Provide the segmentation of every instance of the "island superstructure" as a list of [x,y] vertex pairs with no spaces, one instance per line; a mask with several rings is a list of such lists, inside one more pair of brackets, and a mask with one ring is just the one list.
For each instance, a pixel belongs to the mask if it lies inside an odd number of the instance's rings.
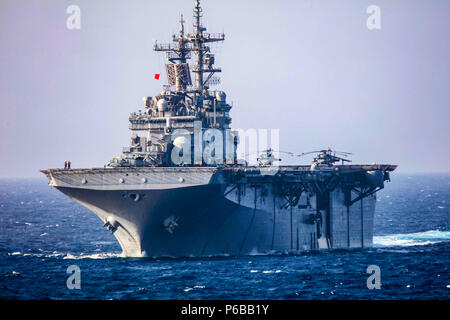
[[112,158],[103,168],[77,169],[55,169],[41,170],[50,179],[49,184],[95,213],[118,240],[125,256],[142,257],[259,254],[317,249],[367,247],[372,245],[376,192],[380,190],[396,166],[385,164],[358,165],[336,164],[342,159],[330,150],[321,150],[312,165],[280,166],[270,149],[261,154],[257,166],[237,159],[239,133],[231,128],[230,106],[225,92],[210,89],[220,81],[213,75],[221,72],[209,47],[210,43],[224,41],[224,34],[210,34],[201,24],[202,11],[199,0],[194,2],[193,33],[186,33],[181,15],[179,35],[174,35],[171,44],[155,43],[154,50],[166,53],[166,68],[168,83],[159,94],[144,99],[145,110],[132,113],[129,118],[132,133],[130,146],[124,148],[122,156]]

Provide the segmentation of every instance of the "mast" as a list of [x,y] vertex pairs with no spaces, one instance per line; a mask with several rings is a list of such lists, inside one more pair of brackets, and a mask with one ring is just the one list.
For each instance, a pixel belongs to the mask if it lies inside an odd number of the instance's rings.
[[[192,71],[196,73],[195,82],[195,90],[201,95],[203,94],[203,90],[207,85],[213,74],[217,72],[221,72],[221,68],[213,68],[214,60],[214,55],[210,54],[210,48],[204,44],[212,42],[224,41],[225,37],[224,33],[216,34],[204,33],[207,29],[201,25],[202,9],[200,5],[200,0],[195,0],[193,12],[194,20],[194,35],[191,36],[189,40],[193,45],[194,51],[196,55],[196,64]],[[204,73],[209,73],[206,80],[204,80]]]
[[[210,49],[206,44],[212,42],[222,41],[226,38],[223,33],[219,34],[214,34],[206,33],[206,28],[202,26],[201,22],[202,14],[202,9],[200,5],[200,0],[195,0],[193,12],[193,34],[185,34],[184,29],[184,21],[182,15],[180,21],[180,31],[178,36],[173,36],[173,44],[159,44],[155,42],[154,51],[164,51],[167,55],[167,60],[171,63],[165,66],[168,72],[169,85],[178,83],[175,91],[182,93],[193,93],[192,97],[198,107],[203,107],[203,100],[207,95],[205,89],[209,88],[209,83],[214,73],[221,72],[221,69],[213,66],[214,62],[214,55],[209,53]],[[195,64],[190,71],[189,68],[178,66],[186,63],[187,59],[191,59],[191,51],[196,55]],[[194,72],[194,85],[191,89],[186,87],[190,85],[190,77],[187,73]],[[208,74],[205,81],[205,73],[209,73]],[[173,64],[176,66],[169,66]]]
[[196,65],[193,70],[196,74],[195,85],[195,89],[201,93],[203,92],[203,51],[205,48],[202,40],[203,36],[202,32],[207,30],[201,26],[201,14],[202,10],[200,6],[200,0],[195,0],[195,6],[193,10],[194,24],[193,23],[194,31],[194,35],[193,42],[195,50],[196,57]]

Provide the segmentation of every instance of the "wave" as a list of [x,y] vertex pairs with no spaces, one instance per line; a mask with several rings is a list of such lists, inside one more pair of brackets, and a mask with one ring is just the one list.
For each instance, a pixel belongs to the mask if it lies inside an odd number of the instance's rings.
[[78,255],[76,256],[69,253],[64,257],[62,258],[65,259],[77,260],[82,259],[102,259],[119,258],[124,257],[123,254],[119,253],[101,253],[82,255],[84,254]]
[[433,244],[450,240],[450,231],[430,230],[429,231],[413,233],[403,234],[397,234],[381,236],[373,236],[373,243],[374,247],[380,247],[403,246],[416,246]]
[[[389,247],[401,247],[422,246],[450,241],[450,231],[430,230],[429,231],[413,233],[378,236],[373,236],[373,246],[378,248]],[[122,253],[91,253],[74,255],[70,253],[59,252],[57,251],[49,252],[39,249],[42,253],[36,253],[15,251],[7,253],[10,256],[20,256],[27,257],[27,256],[43,258],[58,258],[66,260],[95,259],[93,260],[103,259],[126,258]],[[173,258],[169,257],[154,257],[150,259],[174,259],[197,258],[217,258],[230,257],[233,255],[225,254],[221,254],[217,255],[211,255],[199,257],[198,256]],[[280,255],[282,256],[288,253],[272,251],[268,253],[253,253],[253,255],[259,255],[263,256],[268,255]],[[271,270],[267,271],[262,271],[262,273],[275,273],[282,272],[279,270]],[[251,270],[252,273],[260,272],[260,270]],[[148,259],[148,257],[143,259]]]
[[120,258],[124,255],[120,253],[103,253],[85,254],[75,255],[68,253],[64,253],[55,251],[51,253],[28,253],[16,252],[8,253],[9,256],[20,256],[27,257],[50,258],[59,258],[71,260],[90,259],[103,259]]

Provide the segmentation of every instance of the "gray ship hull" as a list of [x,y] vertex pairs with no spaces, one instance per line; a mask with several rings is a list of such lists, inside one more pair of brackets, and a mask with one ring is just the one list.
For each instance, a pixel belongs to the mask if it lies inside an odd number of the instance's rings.
[[[367,247],[372,245],[373,226],[376,198],[375,193],[377,186],[369,187],[371,181],[366,179],[364,187],[358,191],[361,182],[353,181],[353,191],[348,188],[348,179],[341,180],[343,176],[363,175],[368,169],[361,169],[347,173],[311,172],[306,168],[279,168],[267,175],[257,169],[246,171],[220,170],[216,168],[149,168],[145,169],[130,168],[126,169],[52,170],[43,171],[51,178],[49,183],[71,198],[95,213],[115,236],[122,247],[124,256],[137,257],[162,257],[263,254],[278,252],[289,252],[314,249]],[[330,184],[338,176],[331,188],[325,189],[325,184]],[[364,188],[373,192],[360,193]]]

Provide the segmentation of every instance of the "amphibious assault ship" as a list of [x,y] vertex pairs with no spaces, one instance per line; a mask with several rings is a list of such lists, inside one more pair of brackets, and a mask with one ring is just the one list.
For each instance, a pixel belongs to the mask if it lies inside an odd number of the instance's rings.
[[[183,17],[181,17],[179,34],[174,36],[171,44],[155,44],[154,50],[167,53],[166,67],[168,83],[159,94],[144,99],[145,111],[132,113],[129,118],[130,128],[133,132],[130,146],[125,148],[121,157],[115,157],[102,168],[78,169],[55,169],[41,170],[50,180],[49,184],[95,213],[118,240],[125,256],[143,257],[259,254],[317,249],[368,247],[372,245],[376,192],[380,190],[396,166],[387,164],[355,165],[345,164],[346,160],[330,150],[320,150],[312,165],[277,165],[276,150],[267,150],[258,157],[258,164],[252,165],[237,159],[237,149],[240,142],[238,132],[230,128],[231,119],[229,113],[232,106],[228,103],[224,92],[209,89],[219,81],[213,75],[222,70],[214,65],[215,59],[208,44],[225,40],[224,34],[207,33],[201,22],[202,11],[199,1],[195,1],[193,33],[185,33]],[[195,64],[187,63],[191,58],[195,58]]]

